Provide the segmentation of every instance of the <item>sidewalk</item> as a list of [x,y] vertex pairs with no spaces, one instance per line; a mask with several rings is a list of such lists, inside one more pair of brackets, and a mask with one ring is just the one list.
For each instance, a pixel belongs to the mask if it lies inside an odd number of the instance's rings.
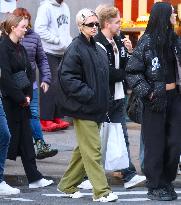
[[[53,148],[58,148],[59,152],[56,156],[42,160],[37,160],[37,166],[40,171],[45,177],[53,179],[57,184],[65,171],[70,160],[72,151],[76,144],[75,134],[72,126],[66,130],[62,130],[55,132],[51,133],[45,132],[44,134],[46,142],[51,144]],[[12,185],[27,185],[27,181],[21,161],[19,156],[16,161],[7,160],[6,163],[5,174],[5,178],[8,183]],[[138,173],[140,173],[139,159],[140,127],[137,123],[128,123],[128,128],[130,147],[133,164],[134,164],[136,168]],[[109,175],[107,175],[110,184],[120,184],[121,180],[116,177],[112,177]],[[181,176],[178,176],[176,182],[176,183],[181,185]]]

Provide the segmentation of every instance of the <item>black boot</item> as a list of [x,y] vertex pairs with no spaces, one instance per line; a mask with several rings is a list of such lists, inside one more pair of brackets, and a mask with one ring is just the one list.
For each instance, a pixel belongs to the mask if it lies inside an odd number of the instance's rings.
[[148,191],[147,195],[148,199],[162,201],[172,201],[173,199],[172,195],[170,193],[167,189],[168,188],[159,188],[155,189],[148,189]]
[[174,187],[172,183],[171,183],[167,185],[166,188],[171,195],[173,200],[176,200],[178,196],[177,195],[177,194],[174,189]]
[[55,156],[58,152],[58,150],[56,149],[51,149],[51,145],[50,144],[46,144],[43,140],[37,140],[35,143],[37,149],[36,156],[37,159],[44,159],[46,158]]

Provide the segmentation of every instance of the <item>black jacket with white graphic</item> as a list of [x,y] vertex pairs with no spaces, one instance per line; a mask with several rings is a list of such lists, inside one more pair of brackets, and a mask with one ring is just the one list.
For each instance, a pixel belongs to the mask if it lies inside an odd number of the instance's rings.
[[[163,111],[166,105],[166,88],[165,69],[161,64],[155,49],[153,49],[150,36],[148,34],[144,34],[139,41],[130,58],[126,67],[126,78],[128,84],[132,89],[143,101],[145,103],[149,104],[153,111]],[[181,40],[178,36],[174,43],[175,53],[174,53],[178,60],[178,63],[176,71],[176,79],[177,83],[179,78],[181,79],[181,76],[179,77],[179,71],[181,63]],[[151,101],[149,100],[149,96],[153,91],[153,97]]]

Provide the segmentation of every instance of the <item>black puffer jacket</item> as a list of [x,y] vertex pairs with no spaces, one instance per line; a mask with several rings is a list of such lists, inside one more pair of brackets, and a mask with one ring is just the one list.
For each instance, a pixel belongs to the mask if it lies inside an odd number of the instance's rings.
[[82,33],[76,38],[75,38],[65,53],[61,64],[58,73],[59,77],[60,87],[59,91],[60,95],[61,113],[76,118],[95,121],[98,122],[103,122],[106,117],[106,113],[108,109],[109,97],[109,81],[108,62],[106,54],[99,46],[96,45],[92,37],[90,43]]
[[[138,96],[142,99],[144,103],[148,104],[153,111],[163,111],[166,105],[166,90],[165,71],[158,58],[158,56],[156,52],[151,44],[151,40],[149,35],[148,34],[144,34],[139,41],[126,67],[127,77],[126,75],[127,82],[129,85]],[[181,45],[180,38],[177,38],[177,39],[174,44],[175,50],[175,54],[177,57],[181,66]],[[153,99],[151,102],[148,98],[152,91],[153,93]],[[178,78],[178,68],[176,71],[176,78]]]

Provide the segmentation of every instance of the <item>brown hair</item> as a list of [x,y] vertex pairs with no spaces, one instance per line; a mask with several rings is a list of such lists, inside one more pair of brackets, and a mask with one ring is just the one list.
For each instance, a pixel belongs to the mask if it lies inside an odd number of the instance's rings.
[[28,11],[27,9],[23,8],[18,8],[14,10],[13,13],[13,14],[17,16],[21,16],[25,18],[26,19],[28,19],[29,23],[29,27],[32,27],[31,22],[31,15]]
[[14,15],[15,14],[8,14],[5,20],[5,21],[2,22],[0,26],[0,28],[3,34],[5,34],[9,35],[12,31],[12,26],[17,27],[20,22],[25,18],[20,16],[19,17]]
[[100,26],[101,30],[102,29],[104,28],[105,24],[106,21],[110,21],[112,18],[116,18],[119,13],[119,12],[118,8],[114,7],[115,6],[105,5],[99,5],[96,9],[96,13],[98,17]]

